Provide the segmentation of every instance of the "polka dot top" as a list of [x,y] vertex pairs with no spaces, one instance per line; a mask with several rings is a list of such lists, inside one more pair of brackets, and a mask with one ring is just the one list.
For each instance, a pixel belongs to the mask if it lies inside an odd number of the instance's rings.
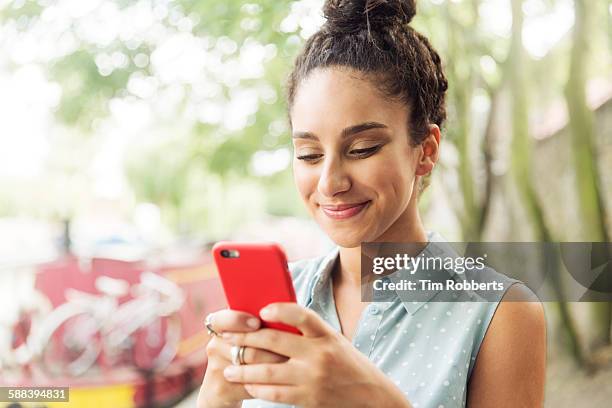
[[[478,301],[446,302],[436,301],[434,293],[428,301],[403,301],[400,295],[383,302],[372,302],[363,310],[351,344],[370,359],[404,394],[414,408],[439,408],[466,407],[467,387],[481,343],[500,301]],[[335,246],[328,254],[320,257],[288,263],[299,304],[315,311],[337,331],[342,332],[334,302],[331,273],[339,254],[339,247]],[[243,401],[242,408],[278,408],[292,406],[254,399]],[[504,282],[505,291],[499,295],[499,300],[511,285],[518,281],[497,273],[496,279]],[[429,242],[445,242],[438,233],[427,231]]]

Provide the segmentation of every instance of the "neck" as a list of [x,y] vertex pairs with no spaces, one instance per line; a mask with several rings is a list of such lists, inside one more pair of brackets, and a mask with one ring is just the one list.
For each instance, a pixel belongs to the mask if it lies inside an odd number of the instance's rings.
[[[389,229],[373,242],[394,242],[398,243],[427,242],[427,235],[424,226],[423,226],[415,203],[411,203],[409,207]],[[349,248],[340,247],[339,254],[339,263],[335,275],[337,283],[358,287],[361,285],[361,245]]]

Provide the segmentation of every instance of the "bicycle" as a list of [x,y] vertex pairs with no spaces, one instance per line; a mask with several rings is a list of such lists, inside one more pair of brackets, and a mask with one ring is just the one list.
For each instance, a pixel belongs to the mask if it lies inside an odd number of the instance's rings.
[[28,346],[42,369],[48,374],[78,376],[85,374],[102,356],[113,366],[128,364],[142,370],[159,372],[166,368],[172,361],[177,353],[181,335],[180,317],[178,313],[185,299],[183,292],[175,283],[157,274],[148,271],[141,274],[139,283],[131,288],[133,298],[119,305],[119,299],[130,291],[129,283],[124,280],[102,276],[96,279],[95,285],[101,296],[70,289],[66,291],[67,302],[56,308],[28,339]]
[[44,320],[46,316],[48,316],[52,309],[51,303],[47,297],[38,291],[33,291],[26,300],[20,300],[22,303],[17,306],[17,310],[15,318],[0,325],[0,371],[6,375],[19,376],[30,370],[30,363],[33,354],[28,345],[27,340],[30,335]]

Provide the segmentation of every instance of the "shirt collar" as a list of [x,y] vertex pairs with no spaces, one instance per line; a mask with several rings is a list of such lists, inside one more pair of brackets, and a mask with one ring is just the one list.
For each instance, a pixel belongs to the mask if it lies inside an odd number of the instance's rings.
[[333,249],[328,254],[323,257],[318,266],[309,294],[309,298],[306,303],[307,307],[312,303],[316,296],[327,283],[330,278],[334,266],[339,256],[340,247],[336,244]]
[[[452,271],[444,270],[427,271],[420,267],[413,272],[406,270],[399,270],[389,275],[391,282],[397,282],[403,279],[408,280],[418,280],[425,277],[433,282],[443,282],[452,275]],[[419,291],[419,297],[417,301],[408,291],[404,290],[398,289],[394,291],[396,295],[401,301],[408,313],[413,314],[424,305],[432,300],[441,290]],[[428,243],[421,252],[425,258],[434,257],[451,256],[453,248],[449,246],[441,235],[436,232],[428,232]]]
[[[306,304],[310,305],[316,297],[327,284],[339,255],[340,246],[335,245],[331,251],[323,257],[317,268],[309,294],[309,298]],[[404,290],[396,290],[392,301],[384,302],[378,302],[386,305],[385,309],[394,303],[400,301],[408,313],[413,314],[421,307],[430,301],[440,291],[431,291],[424,294],[421,301],[416,301],[408,296]],[[428,244],[423,250],[424,256],[441,256],[444,254],[456,254],[452,248],[440,234],[434,231],[427,231]],[[410,279],[410,276],[414,276],[419,272],[418,269],[414,275],[410,275],[408,271],[400,270],[395,273],[389,275],[392,282],[406,278]],[[437,280],[442,279],[442,274],[439,274]],[[446,271],[451,275],[453,271]],[[436,245],[429,245],[434,242]]]

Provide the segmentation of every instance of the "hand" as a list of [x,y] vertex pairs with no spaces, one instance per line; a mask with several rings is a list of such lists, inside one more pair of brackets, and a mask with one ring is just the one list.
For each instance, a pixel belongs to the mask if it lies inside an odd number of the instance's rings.
[[280,322],[296,327],[302,332],[303,336],[272,329],[265,328],[254,332],[224,332],[223,338],[233,344],[257,348],[288,357],[286,362],[273,364],[259,363],[237,366],[226,366],[224,373],[226,379],[236,384],[243,384],[246,391],[253,397],[276,402],[299,405],[305,407],[366,407],[370,406],[383,407],[411,407],[399,389],[372,363],[343,336],[335,331],[313,311],[302,307],[294,303],[274,303],[262,309],[260,315],[262,319],[272,322]]
[[[242,400],[252,398],[242,384],[228,382],[223,375],[224,368],[232,365],[230,351],[231,345],[220,337],[213,335],[206,347],[208,362],[202,385],[198,397],[197,408],[227,407],[240,406]],[[221,334],[227,331],[243,333],[256,331],[260,326],[260,319],[250,314],[226,309],[211,314],[211,325],[215,332]],[[246,364],[259,363],[271,364],[286,361],[287,358],[271,352],[250,347],[245,350],[244,359]]]

